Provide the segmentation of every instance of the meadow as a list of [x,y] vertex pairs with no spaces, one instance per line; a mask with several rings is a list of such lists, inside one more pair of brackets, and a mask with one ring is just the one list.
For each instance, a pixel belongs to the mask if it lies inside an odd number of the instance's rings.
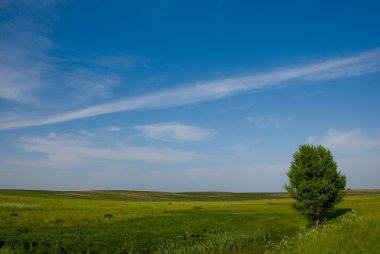
[[380,191],[348,191],[344,201],[337,206],[335,213],[331,214],[318,229],[309,226],[306,220],[291,208],[292,200],[284,193],[225,193],[221,192],[171,193],[128,191],[73,191],[67,192],[15,190],[0,190],[0,253],[335,253],[376,253],[380,248]]

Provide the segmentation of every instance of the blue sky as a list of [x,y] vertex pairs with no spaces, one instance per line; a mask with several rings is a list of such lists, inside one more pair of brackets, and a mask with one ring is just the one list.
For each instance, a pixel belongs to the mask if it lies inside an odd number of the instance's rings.
[[324,145],[331,150],[341,172],[346,174],[349,188],[380,188],[380,14],[380,4],[376,1],[110,1],[66,1],[62,0],[18,1],[0,0],[0,188],[74,190],[91,189],[116,189],[174,191],[283,191],[287,171],[293,154],[301,144]]

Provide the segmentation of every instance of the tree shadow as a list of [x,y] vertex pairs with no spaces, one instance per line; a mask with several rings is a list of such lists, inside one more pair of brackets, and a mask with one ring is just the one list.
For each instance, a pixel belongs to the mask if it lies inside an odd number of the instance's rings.
[[346,214],[347,213],[351,212],[353,210],[350,208],[342,208],[340,209],[336,209],[332,212],[326,215],[325,218],[327,221],[332,220]]

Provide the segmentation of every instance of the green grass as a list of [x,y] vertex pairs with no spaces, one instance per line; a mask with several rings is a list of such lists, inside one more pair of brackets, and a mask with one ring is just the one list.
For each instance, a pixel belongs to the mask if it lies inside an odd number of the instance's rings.
[[380,196],[379,191],[351,191],[342,203],[338,205],[335,214],[332,214],[329,219],[318,229],[312,228],[307,228],[300,231],[292,237],[284,237],[280,242],[274,243],[268,243],[268,249],[267,253],[314,254],[324,253],[329,254],[354,254],[358,253],[365,254],[379,253],[380,247]]
[[[0,253],[252,253],[299,251],[293,253],[306,253],[303,248],[315,248],[321,240],[328,242],[329,237],[323,238],[325,227],[318,228],[316,245],[305,246],[313,242],[302,240],[301,234],[306,235],[313,230],[306,227],[308,223],[290,207],[292,201],[283,193],[170,193],[127,191],[98,191],[64,192],[14,190],[0,190]],[[344,226],[344,212],[354,209],[357,216],[363,218],[360,223],[353,222],[350,229],[355,234],[363,234],[362,230],[367,230],[372,236],[363,244],[369,251],[378,246],[380,203],[380,192],[371,193],[351,191],[343,203],[338,206],[338,213],[330,218],[328,225]],[[348,234],[342,236],[341,242],[348,240]],[[289,238],[292,244],[283,244]],[[347,253],[342,251],[334,253]]]

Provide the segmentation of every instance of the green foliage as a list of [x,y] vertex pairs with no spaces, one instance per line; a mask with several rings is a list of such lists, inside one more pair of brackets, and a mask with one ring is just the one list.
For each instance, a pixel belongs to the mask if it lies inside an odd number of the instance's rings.
[[311,222],[313,222],[317,227],[321,219],[334,209],[334,205],[341,201],[343,197],[346,180],[345,176],[337,171],[337,166],[330,151],[322,146],[301,145],[298,150],[293,156],[290,168],[287,174],[289,178],[289,184],[284,185],[291,197],[295,199],[294,207]]

